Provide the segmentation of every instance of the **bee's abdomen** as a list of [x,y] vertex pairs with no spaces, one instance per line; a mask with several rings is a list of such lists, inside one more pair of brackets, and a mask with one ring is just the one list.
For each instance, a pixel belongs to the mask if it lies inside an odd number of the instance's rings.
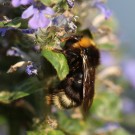
[[67,96],[64,90],[62,91],[64,92],[59,92],[54,94],[50,94],[52,95],[47,96],[47,103],[49,104],[53,104],[59,108],[60,109],[67,109],[79,106],[81,103],[82,102],[78,102],[74,100]]
[[[48,104],[53,104],[57,106],[58,108],[63,109],[63,108],[67,109],[79,106],[81,105],[83,99],[82,82],[82,75],[76,75],[78,76],[74,76],[75,77],[65,79],[63,82],[61,82],[59,86],[54,90],[53,91],[48,97],[47,102],[48,100]],[[79,78],[77,79],[76,77],[77,77]]]

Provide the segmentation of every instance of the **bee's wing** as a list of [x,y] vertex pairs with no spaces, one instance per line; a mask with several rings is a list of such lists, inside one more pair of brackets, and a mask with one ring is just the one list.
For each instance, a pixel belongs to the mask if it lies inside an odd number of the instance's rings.
[[95,67],[91,66],[91,65],[88,58],[87,53],[86,55],[85,51],[82,51],[83,67],[83,75],[84,73],[83,80],[83,108],[84,112],[87,112],[91,105],[92,105],[94,94],[94,90],[95,74]]

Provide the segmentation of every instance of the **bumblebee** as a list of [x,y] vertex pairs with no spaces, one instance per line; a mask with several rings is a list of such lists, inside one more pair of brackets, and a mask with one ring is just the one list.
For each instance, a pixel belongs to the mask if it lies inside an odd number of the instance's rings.
[[94,95],[94,94],[95,72],[96,68],[99,64],[100,53],[94,42],[92,38],[87,37],[83,36],[73,36],[66,40],[66,41],[62,51],[61,52],[66,56],[69,67],[69,73],[66,78],[59,83],[54,89],[50,90],[50,94],[47,98],[48,104],[53,104],[57,106],[58,108],[63,109],[67,109],[75,107],[80,106],[82,105],[85,112],[89,109],[92,104]]

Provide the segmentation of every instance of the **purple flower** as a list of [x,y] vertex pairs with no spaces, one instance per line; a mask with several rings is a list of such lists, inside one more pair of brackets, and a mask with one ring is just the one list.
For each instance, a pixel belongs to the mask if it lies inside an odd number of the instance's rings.
[[68,5],[70,8],[74,7],[74,0],[66,0],[68,4]]
[[10,50],[9,48],[6,54],[8,56],[14,56],[24,58],[25,56],[23,52],[19,49],[15,47],[11,47]]
[[5,36],[6,32],[8,29],[6,28],[0,28],[0,34],[1,36]]
[[29,7],[23,12],[22,17],[23,19],[27,19],[30,18],[28,23],[30,27],[34,29],[47,27],[49,25],[50,21],[50,16],[54,14],[54,12],[52,8],[48,7],[47,7],[44,5],[40,3],[40,4],[35,3]]
[[126,62],[122,63],[122,68],[124,76],[131,84],[135,89],[135,60],[127,60],[129,61],[124,61]]
[[26,71],[29,76],[30,75],[37,75],[37,69],[32,63],[28,65],[27,64]]
[[16,28],[9,27],[11,28],[7,27],[2,27],[4,28],[0,28],[0,34],[2,37],[5,36],[5,35],[8,30],[12,30]]
[[133,101],[134,100],[132,100],[129,98],[125,98],[123,99],[122,100],[122,111],[127,114],[129,114],[130,112],[130,114],[135,112],[135,105]]
[[33,29],[19,29],[11,27],[2,27],[4,28],[0,28],[0,36],[3,36],[1,37],[5,36],[6,32],[9,30],[19,30],[23,33],[28,34],[32,34],[37,30]]
[[12,0],[12,2],[11,2],[14,7],[17,7],[21,5],[27,5],[32,3],[34,1],[32,0]]
[[105,51],[101,51],[100,54],[101,55],[100,58],[101,56],[100,60],[102,65],[107,66],[111,66],[115,64],[115,61],[113,57],[109,52]]
[[27,34],[32,34],[37,31],[34,29],[20,29],[22,33]]
[[118,123],[108,123],[106,124],[102,127],[96,130],[96,133],[99,134],[103,134],[109,132],[111,132],[121,127],[120,126]]
[[112,12],[107,8],[106,7],[103,1],[101,0],[94,0],[93,4],[93,8],[94,7],[100,10],[102,14],[106,15],[105,16],[105,19],[108,19],[112,14]]
[[20,50],[14,47],[13,47],[7,51],[7,56],[15,56],[20,57],[21,55],[20,51],[18,51]]

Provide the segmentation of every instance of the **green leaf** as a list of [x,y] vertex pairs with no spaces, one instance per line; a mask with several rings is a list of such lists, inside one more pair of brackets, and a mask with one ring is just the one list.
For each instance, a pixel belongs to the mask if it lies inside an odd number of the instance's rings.
[[51,5],[51,1],[49,0],[41,0],[41,2],[47,6],[50,6]]
[[16,18],[11,21],[4,24],[5,27],[10,27],[19,28],[21,25],[21,19],[20,18]]
[[39,131],[31,131],[27,132],[27,135],[46,135],[48,134],[44,131],[46,130],[43,130]]
[[55,4],[61,0],[41,0],[41,2],[47,6],[52,6],[50,5]]
[[1,114],[0,116],[0,125],[5,124],[8,122],[6,118],[7,117],[2,116]]
[[0,92],[0,102],[5,103],[9,103],[9,100],[12,94],[13,93],[11,93],[7,91],[3,91],[5,90],[1,91]]
[[30,78],[26,80],[21,84],[20,83],[19,87],[17,87],[15,91],[14,91],[10,100],[15,100],[23,97],[28,96],[36,92],[43,90],[42,85],[42,83],[35,78]]
[[51,131],[50,131],[46,134],[49,135],[65,135],[62,131],[58,130],[53,130]]
[[42,54],[53,66],[56,70],[58,75],[59,79],[62,80],[66,77],[69,72],[69,69],[67,61],[64,55],[60,53],[57,53],[53,51],[48,49],[44,49],[42,52]]
[[43,90],[41,82],[40,83],[37,79],[33,78],[30,78],[26,80],[20,84],[19,83],[13,92],[4,91],[4,90],[0,92],[0,102],[5,103],[9,103],[13,101],[14,100],[16,100],[30,95],[36,92],[41,91]]
[[130,133],[123,128],[118,128],[120,129],[117,129],[113,132],[111,133],[114,135],[131,135],[131,133]]
[[1,21],[0,23],[0,27],[4,27],[4,21]]
[[59,111],[58,113],[59,119],[58,117],[59,128],[61,129],[67,133],[72,134],[72,135],[77,134],[83,131],[84,131],[87,126],[85,122],[82,120],[78,119],[74,119],[66,115],[63,111]]
[[65,135],[62,131],[58,130],[54,130],[48,131],[48,132],[47,134],[46,130],[41,130],[39,131],[31,131],[27,132],[28,134],[29,135]]
[[110,43],[105,43],[107,44],[100,44],[99,48],[103,50],[111,50],[115,48],[116,46],[115,45]]
[[7,27],[20,28],[27,28],[27,20],[22,19],[19,17],[17,18],[16,18],[10,21],[5,21],[5,20],[0,22],[0,27]]

